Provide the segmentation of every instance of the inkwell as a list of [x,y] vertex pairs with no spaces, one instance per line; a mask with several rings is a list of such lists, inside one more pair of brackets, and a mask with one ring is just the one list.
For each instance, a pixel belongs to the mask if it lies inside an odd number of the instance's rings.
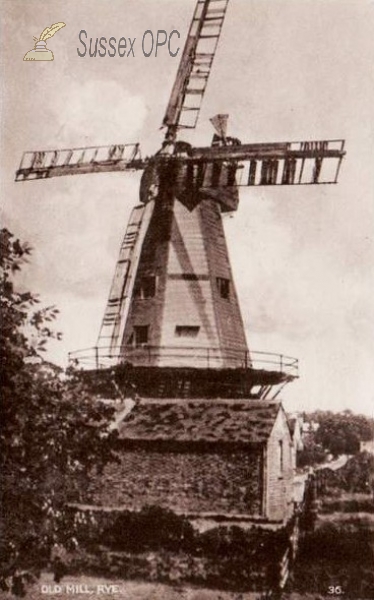
[[46,48],[46,40],[50,38],[58,31],[65,26],[66,23],[60,22],[44,29],[39,38],[34,37],[35,45],[34,49],[27,52],[23,59],[25,61],[49,61],[54,60],[53,52]]

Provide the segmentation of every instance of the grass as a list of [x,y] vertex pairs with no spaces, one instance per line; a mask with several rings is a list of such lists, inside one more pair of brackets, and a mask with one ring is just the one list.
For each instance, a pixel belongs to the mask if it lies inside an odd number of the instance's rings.
[[[94,600],[98,599],[123,600],[261,600],[261,594],[252,592],[242,594],[187,586],[171,586],[155,583],[148,583],[137,581],[127,581],[86,576],[68,576],[59,583],[63,591],[55,594],[52,590],[54,585],[52,573],[43,573],[39,582],[31,587],[27,594],[27,600]],[[87,589],[90,593],[67,593],[67,586],[88,586],[80,590]],[[0,591],[0,600],[14,600],[14,596]],[[118,590],[112,588],[111,593],[104,593],[99,586],[118,586]],[[49,594],[43,586],[51,586]]]
[[319,595],[314,598],[321,598],[320,594],[327,594],[330,588],[338,586],[343,590],[342,598],[346,599],[351,598],[355,600],[374,598],[374,516],[372,507],[373,502],[370,496],[362,494],[342,492],[339,499],[323,498],[323,511],[318,518],[315,531],[307,535],[300,545],[300,550],[292,578],[288,584],[290,589],[296,590],[303,595],[312,592]]
[[323,514],[328,513],[333,513],[337,512],[344,513],[374,513],[374,499],[367,494],[357,493],[345,493],[343,491],[339,498],[324,498],[322,504],[321,511]]
[[[26,600],[105,600],[229,600],[264,600],[264,596],[257,592],[238,593],[185,586],[170,586],[162,584],[133,581],[125,581],[85,576],[70,576],[62,580],[61,585],[63,589],[63,593],[42,593],[42,586],[54,586],[52,574],[43,573],[40,582],[28,590]],[[284,593],[279,600],[330,600],[334,597],[326,593],[296,593]],[[66,584],[77,586],[86,586],[93,594],[82,593],[66,594]],[[98,587],[104,585],[117,585],[119,589],[118,593],[98,593]],[[0,600],[14,600],[14,596],[0,591]],[[345,595],[343,600],[368,600],[363,597]]]

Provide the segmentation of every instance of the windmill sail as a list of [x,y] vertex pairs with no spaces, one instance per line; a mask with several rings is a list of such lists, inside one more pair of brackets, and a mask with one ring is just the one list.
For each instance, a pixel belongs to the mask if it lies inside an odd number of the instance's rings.
[[344,140],[325,140],[321,141],[286,142],[228,145],[193,149],[191,157],[186,160],[191,163],[190,170],[202,171],[200,177],[204,182],[202,187],[217,188],[244,186],[329,184],[337,183],[341,163],[345,155]]
[[15,181],[24,181],[69,175],[86,174],[101,172],[108,172],[143,169],[146,163],[141,158],[139,144],[115,144],[117,145],[87,147],[42,151],[28,151],[23,154],[20,165],[16,173]]
[[194,128],[197,122],[201,105],[220,36],[229,0],[198,0],[195,10],[171,95],[162,124],[168,128],[166,139],[175,139],[177,128]]

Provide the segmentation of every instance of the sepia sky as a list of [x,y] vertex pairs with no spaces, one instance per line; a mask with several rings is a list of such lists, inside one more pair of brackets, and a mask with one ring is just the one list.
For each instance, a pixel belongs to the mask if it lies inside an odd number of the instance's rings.
[[[196,131],[182,137],[195,145],[209,145],[213,131],[208,119],[217,113],[230,113],[229,133],[247,143],[345,138],[347,152],[337,186],[303,186],[242,189],[238,213],[225,217],[226,233],[250,349],[294,355],[300,359],[300,379],[284,389],[283,398],[287,409],[327,409],[374,413],[374,166],[374,0],[231,0]],[[19,284],[40,294],[43,304],[56,304],[61,312],[57,327],[63,332],[63,342],[52,344],[48,358],[64,365],[68,351],[95,345],[119,249],[131,209],[138,201],[139,174],[96,174],[14,184],[14,173],[24,150],[42,150],[100,144],[140,142],[144,157],[158,150],[164,137],[160,127],[179,61],[161,47],[158,58],[142,56],[141,40],[145,30],[179,30],[182,48],[196,0],[1,0],[1,101],[1,191],[3,224],[34,247],[32,259],[19,278]],[[91,37],[136,37],[134,57],[78,57],[78,33],[84,28]],[[47,42],[56,59],[52,62],[23,62],[23,57],[45,27],[61,20],[67,25]]]

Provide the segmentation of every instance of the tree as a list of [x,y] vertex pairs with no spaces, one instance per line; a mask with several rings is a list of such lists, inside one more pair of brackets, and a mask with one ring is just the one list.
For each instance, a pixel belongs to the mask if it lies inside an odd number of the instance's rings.
[[69,546],[72,542],[74,532],[65,528],[65,502],[79,500],[79,482],[82,477],[87,476],[94,466],[100,468],[114,458],[113,449],[116,433],[108,431],[107,426],[113,411],[95,399],[72,371],[63,379],[58,371],[40,358],[50,337],[59,337],[51,327],[58,312],[54,307],[37,308],[38,298],[30,292],[19,292],[15,286],[15,275],[24,265],[31,253],[30,246],[20,243],[7,229],[0,231],[1,256],[0,260],[1,312],[2,327],[0,340],[2,371],[1,411],[3,424],[0,435],[2,480],[1,484],[0,583],[2,589],[10,589],[15,595],[24,595],[26,581],[47,565],[52,547],[56,542]]
[[323,463],[326,459],[326,452],[321,446],[311,442],[305,446],[302,450],[298,451],[296,457],[296,464],[298,468],[303,468],[307,466],[314,466]]
[[318,423],[319,427],[316,432],[314,440],[316,444],[320,444],[323,448],[336,456],[340,454],[354,454],[360,451],[360,441],[369,440],[373,438],[374,428],[374,420],[362,415],[357,415],[348,410],[338,413],[334,413],[330,411],[317,411],[307,416],[308,420],[312,420]]

